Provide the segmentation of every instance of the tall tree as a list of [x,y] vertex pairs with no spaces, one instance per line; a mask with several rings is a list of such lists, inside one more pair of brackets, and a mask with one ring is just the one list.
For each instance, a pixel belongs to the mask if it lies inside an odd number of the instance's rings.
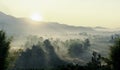
[[87,68],[85,69],[90,70],[100,70],[101,68],[101,61],[102,63],[101,55],[94,51],[92,55],[93,55],[92,58],[91,63],[90,61],[87,65]]
[[113,68],[115,70],[120,70],[120,38],[118,38],[117,40],[116,38],[115,44],[109,49],[111,50],[110,54],[110,58],[112,62]]
[[5,32],[4,31],[0,31],[0,70],[6,70],[7,67],[6,63],[7,65],[6,58],[7,58],[10,45],[10,41],[11,43],[10,39],[8,39]]

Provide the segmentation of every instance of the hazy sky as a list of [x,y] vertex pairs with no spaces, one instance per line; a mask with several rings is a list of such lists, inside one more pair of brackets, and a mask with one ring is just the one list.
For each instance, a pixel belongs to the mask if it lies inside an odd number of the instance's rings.
[[44,21],[47,21],[58,22],[71,25],[82,26],[94,26],[92,27],[99,26],[109,27],[113,28],[116,27],[120,27],[120,0],[0,0],[0,11],[1,11],[7,14],[12,15],[16,17],[28,17],[35,12],[37,12],[41,14],[41,15],[44,19]]

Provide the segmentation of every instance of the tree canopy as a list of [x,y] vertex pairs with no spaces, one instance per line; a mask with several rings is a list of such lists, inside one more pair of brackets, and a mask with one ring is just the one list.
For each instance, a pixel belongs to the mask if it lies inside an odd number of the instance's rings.
[[111,51],[110,54],[110,58],[112,62],[113,68],[115,70],[119,70],[120,68],[120,38],[116,39],[116,40],[113,46],[111,46],[110,51]]
[[1,70],[5,70],[7,68],[7,64],[6,59],[8,55],[8,51],[10,47],[10,44],[11,40],[7,38],[6,33],[4,31],[0,31],[0,68]]

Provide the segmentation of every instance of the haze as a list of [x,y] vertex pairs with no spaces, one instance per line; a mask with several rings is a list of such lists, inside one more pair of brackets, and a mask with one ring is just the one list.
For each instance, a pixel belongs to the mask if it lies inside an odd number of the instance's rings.
[[27,18],[31,17],[29,16],[35,13],[33,12],[38,12],[43,15],[41,16],[44,18],[43,21],[55,22],[59,22],[60,23],[72,25],[79,26],[92,26],[90,27],[101,26],[111,28],[118,28],[120,25],[120,19],[119,21],[120,15],[120,1],[118,0],[0,0],[0,11],[4,12],[5,13],[19,18],[23,18],[23,17]]

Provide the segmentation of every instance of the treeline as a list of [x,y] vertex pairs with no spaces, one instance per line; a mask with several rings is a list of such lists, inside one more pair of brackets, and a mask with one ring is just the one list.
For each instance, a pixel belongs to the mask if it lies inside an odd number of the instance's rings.
[[[1,31],[0,32],[0,69],[3,70],[120,70],[120,39],[119,37],[114,40],[114,44],[115,45],[111,46],[110,51],[109,58],[102,57],[99,53],[93,51],[92,57],[90,62],[89,62],[85,65],[76,64],[64,61],[65,60],[60,59],[58,55],[56,54],[55,49],[54,47],[58,47],[58,48],[63,45],[56,45],[61,43],[63,44],[70,47],[68,51],[75,52],[71,54],[78,54],[83,52],[83,50],[90,46],[90,42],[89,39],[87,39],[81,42],[80,40],[68,40],[64,42],[58,40],[54,41],[55,40],[51,41],[53,39],[48,39],[42,40],[44,39],[40,38],[41,40],[37,42],[38,41],[31,40],[35,43],[33,43],[30,41],[25,44],[25,46],[30,46],[30,44],[32,45],[31,48],[27,48],[26,51],[19,50],[20,52],[15,51],[17,52],[15,54],[19,56],[14,56],[14,58],[9,56],[8,55],[10,45],[11,41],[11,39],[10,39],[6,36],[5,32]],[[14,68],[9,68],[9,63],[15,60],[15,61],[12,67]],[[13,59],[11,59],[7,58],[9,57]],[[17,57],[18,57],[18,59],[14,59]]]

